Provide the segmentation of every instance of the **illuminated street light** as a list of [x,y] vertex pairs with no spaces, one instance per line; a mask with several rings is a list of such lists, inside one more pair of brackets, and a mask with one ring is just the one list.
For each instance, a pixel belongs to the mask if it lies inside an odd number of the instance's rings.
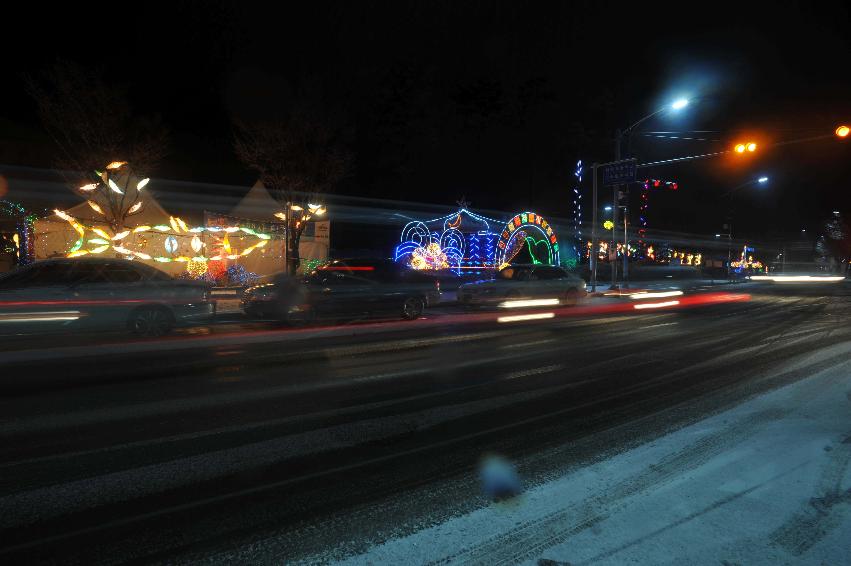
[[604,209],[604,211],[608,212],[612,211],[612,206],[605,206]]
[[734,150],[736,153],[742,154],[746,152],[754,152],[757,148],[757,144],[752,141],[745,143],[740,143],[735,145]]
[[747,151],[750,152],[754,152],[756,149],[757,148],[757,144],[753,142],[751,142],[747,144]]
[[851,133],[851,128],[850,128],[846,125],[841,125],[835,129],[835,135],[841,138],[845,138],[848,137],[849,133]]
[[675,110],[679,110],[687,106],[689,102],[689,100],[685,98],[682,98],[675,101],[671,104],[671,108]]
[[737,144],[734,148],[737,153],[744,153],[746,148],[745,145],[746,144]]
[[767,176],[763,176],[759,178],[758,178],[757,182],[761,184],[767,183],[769,179]]

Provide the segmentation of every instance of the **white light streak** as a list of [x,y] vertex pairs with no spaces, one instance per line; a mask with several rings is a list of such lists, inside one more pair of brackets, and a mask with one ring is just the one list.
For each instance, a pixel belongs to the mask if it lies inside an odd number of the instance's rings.
[[793,276],[780,276],[751,276],[751,280],[758,281],[770,281],[783,283],[784,282],[809,283],[838,282],[846,278],[843,276],[813,276],[809,275]]
[[630,295],[630,298],[634,300],[639,300],[649,298],[662,298],[666,297],[679,296],[683,295],[682,291],[676,290],[678,291],[652,292],[641,292]]
[[548,306],[558,305],[560,301],[556,298],[548,298],[544,299],[516,300],[505,301],[499,304],[499,307],[504,308],[521,308],[525,307]]
[[551,312],[549,313],[537,313],[533,314],[521,315],[504,316],[497,318],[497,322],[502,323],[506,323],[523,321],[545,319],[554,318],[555,314]]
[[636,310],[649,309],[661,308],[678,305],[680,303],[677,299],[672,301],[668,301],[656,303],[644,303],[633,305]]

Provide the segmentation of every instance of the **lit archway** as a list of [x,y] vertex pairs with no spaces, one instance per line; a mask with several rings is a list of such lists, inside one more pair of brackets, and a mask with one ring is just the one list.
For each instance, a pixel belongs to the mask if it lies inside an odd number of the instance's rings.
[[549,222],[540,215],[530,212],[524,212],[516,215],[508,221],[500,235],[497,245],[497,265],[501,267],[510,263],[521,251],[526,250],[531,258],[532,263],[554,265],[559,265],[559,246],[556,234]]

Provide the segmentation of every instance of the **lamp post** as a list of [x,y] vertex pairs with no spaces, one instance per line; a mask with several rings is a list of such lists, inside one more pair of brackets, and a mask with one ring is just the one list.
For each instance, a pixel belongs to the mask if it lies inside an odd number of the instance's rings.
[[727,274],[728,282],[731,281],[732,240],[732,227],[734,210],[733,205],[733,195],[739,190],[745,187],[756,184],[764,185],[770,181],[768,177],[763,175],[755,179],[750,180],[731,189],[726,193],[730,198],[727,219],[728,259],[727,264]]
[[[673,102],[660,108],[636,121],[626,129],[616,131],[615,142],[615,161],[621,161],[621,153],[622,141],[625,137],[627,141],[627,152],[629,152],[631,135],[636,128],[646,121],[668,110],[678,111],[686,107],[689,103],[688,98],[679,98]],[[624,286],[628,288],[628,242],[626,213],[628,208],[624,206],[624,216],[623,273]],[[613,221],[617,226],[618,222],[617,216],[619,205],[618,198],[620,186],[616,184],[613,188]],[[617,285],[617,266],[616,245],[612,245],[615,255],[612,264],[612,289]],[[613,243],[615,240],[615,235],[613,230]]]

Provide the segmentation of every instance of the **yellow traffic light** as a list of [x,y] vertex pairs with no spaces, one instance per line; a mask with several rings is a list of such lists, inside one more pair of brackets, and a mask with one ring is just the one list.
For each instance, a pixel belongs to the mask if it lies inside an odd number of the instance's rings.
[[840,125],[840,126],[836,128],[835,133],[838,137],[843,138],[849,137],[848,136],[850,132],[851,134],[851,128],[845,125]]

